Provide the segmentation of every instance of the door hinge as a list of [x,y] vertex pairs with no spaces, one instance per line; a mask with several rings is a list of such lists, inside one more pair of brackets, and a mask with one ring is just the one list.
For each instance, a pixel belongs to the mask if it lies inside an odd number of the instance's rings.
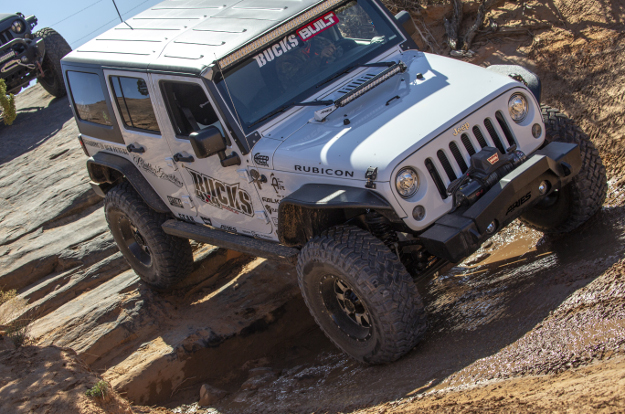
[[255,211],[255,218],[265,221],[267,225],[268,224],[270,223],[270,220],[268,215],[266,211],[262,210],[258,210],[260,211]]
[[165,158],[166,165],[174,170],[178,170],[177,164],[176,163],[172,157],[169,157]]

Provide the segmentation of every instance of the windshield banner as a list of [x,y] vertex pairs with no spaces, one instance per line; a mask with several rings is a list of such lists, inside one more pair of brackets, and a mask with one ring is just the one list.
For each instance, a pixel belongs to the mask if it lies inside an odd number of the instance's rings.
[[297,33],[301,39],[301,40],[306,41],[329,28],[337,24],[339,20],[338,19],[334,12],[330,12],[325,15],[317,19],[303,27],[297,30]]

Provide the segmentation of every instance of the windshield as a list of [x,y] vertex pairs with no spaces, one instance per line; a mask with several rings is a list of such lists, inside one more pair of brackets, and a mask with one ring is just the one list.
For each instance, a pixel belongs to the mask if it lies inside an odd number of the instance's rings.
[[217,85],[223,98],[235,113],[232,103],[236,106],[236,113],[245,131],[249,131],[255,125],[268,118],[270,114],[275,113],[307,98],[330,80],[355,66],[366,62],[385,50],[399,43],[402,39],[397,30],[385,17],[381,10],[365,0],[359,0],[347,3],[288,33],[284,37],[225,73],[225,80],[218,80]]

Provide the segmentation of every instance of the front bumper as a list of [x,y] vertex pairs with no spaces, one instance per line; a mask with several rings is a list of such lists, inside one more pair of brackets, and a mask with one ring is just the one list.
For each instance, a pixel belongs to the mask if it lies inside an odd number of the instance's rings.
[[34,69],[34,65],[44,56],[45,50],[43,39],[39,38],[34,39],[16,38],[5,44],[0,47],[0,77],[4,78],[24,68],[24,66],[32,66],[31,70]]
[[[555,190],[565,187],[580,170],[582,164],[579,147],[575,144],[556,142],[552,142],[532,155],[522,164],[505,176],[476,202],[467,208],[447,214],[436,221],[434,225],[420,235],[419,239],[431,254],[455,263],[467,257],[478,249],[481,244],[491,236]],[[544,194],[539,193],[539,185],[544,181],[549,182],[549,190]]]

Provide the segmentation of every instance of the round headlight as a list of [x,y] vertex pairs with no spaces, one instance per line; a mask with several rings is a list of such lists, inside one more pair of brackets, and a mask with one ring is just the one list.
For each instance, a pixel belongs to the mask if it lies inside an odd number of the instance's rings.
[[515,122],[520,123],[527,115],[529,108],[528,102],[524,95],[520,93],[514,93],[510,98],[508,104],[509,113],[511,117]]
[[419,180],[417,172],[413,168],[409,167],[401,168],[396,177],[396,188],[401,197],[408,198],[414,195],[417,191],[419,187]]
[[23,32],[25,27],[24,23],[20,20],[17,20],[13,22],[11,26],[11,30],[16,33],[21,33]]

